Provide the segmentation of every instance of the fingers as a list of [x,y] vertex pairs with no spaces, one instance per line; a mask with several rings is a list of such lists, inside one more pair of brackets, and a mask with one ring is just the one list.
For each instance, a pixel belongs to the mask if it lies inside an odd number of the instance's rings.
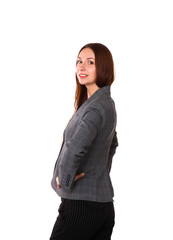
[[77,175],[76,176],[74,180],[75,181],[81,178],[85,175],[85,173],[81,173]]
[[[85,175],[85,173],[81,173],[77,175],[76,174],[74,181],[75,181],[81,178]],[[60,190],[61,187],[59,182],[59,178],[57,176],[56,179],[57,185]]]
[[61,187],[59,183],[59,178],[57,176],[56,180],[58,188],[60,189]]

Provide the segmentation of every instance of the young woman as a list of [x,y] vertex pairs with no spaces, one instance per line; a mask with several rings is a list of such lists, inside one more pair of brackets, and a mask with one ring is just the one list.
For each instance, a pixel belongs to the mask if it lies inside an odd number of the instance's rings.
[[63,134],[63,141],[59,155],[54,168],[53,178],[51,183],[52,187],[61,198],[61,203],[59,207],[59,214],[52,231],[50,239],[65,240],[110,240],[115,221],[115,214],[113,202],[114,193],[109,173],[111,169],[112,159],[118,145],[116,130],[117,119],[115,105],[114,101],[111,97],[110,92],[110,87],[114,80],[114,66],[111,53],[107,47],[98,43],[91,43],[84,46],[79,52],[76,64],[76,83],[75,106],[75,111],[66,128]]

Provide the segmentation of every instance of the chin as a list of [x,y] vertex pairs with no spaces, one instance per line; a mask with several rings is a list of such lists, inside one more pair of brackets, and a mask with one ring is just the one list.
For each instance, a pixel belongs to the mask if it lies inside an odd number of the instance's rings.
[[85,85],[87,84],[82,82],[80,81],[79,81],[80,85]]
[[79,80],[79,83],[82,85],[86,85],[87,83],[87,82]]

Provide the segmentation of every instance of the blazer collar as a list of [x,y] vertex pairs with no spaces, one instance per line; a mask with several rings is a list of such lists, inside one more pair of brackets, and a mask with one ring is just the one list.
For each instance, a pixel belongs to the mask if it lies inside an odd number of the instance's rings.
[[105,87],[100,88],[93,93],[87,100],[88,102],[90,98],[91,99],[92,99],[98,96],[100,96],[104,94],[110,94],[110,85],[106,85],[108,86],[103,86]]
[[89,103],[98,97],[100,97],[105,94],[109,94],[110,96],[110,85],[107,85],[105,86],[101,88],[100,88],[93,93],[80,107],[78,110],[89,104]]
[[110,85],[106,85],[108,86],[105,86],[95,91],[94,94],[91,95],[90,98],[95,95],[98,96],[100,96],[104,94],[110,94]]

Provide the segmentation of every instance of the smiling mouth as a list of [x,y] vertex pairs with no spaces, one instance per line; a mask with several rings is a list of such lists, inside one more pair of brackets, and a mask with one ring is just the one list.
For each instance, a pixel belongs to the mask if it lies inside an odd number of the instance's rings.
[[85,78],[89,76],[85,74],[84,74],[79,74],[80,79],[81,78]]

